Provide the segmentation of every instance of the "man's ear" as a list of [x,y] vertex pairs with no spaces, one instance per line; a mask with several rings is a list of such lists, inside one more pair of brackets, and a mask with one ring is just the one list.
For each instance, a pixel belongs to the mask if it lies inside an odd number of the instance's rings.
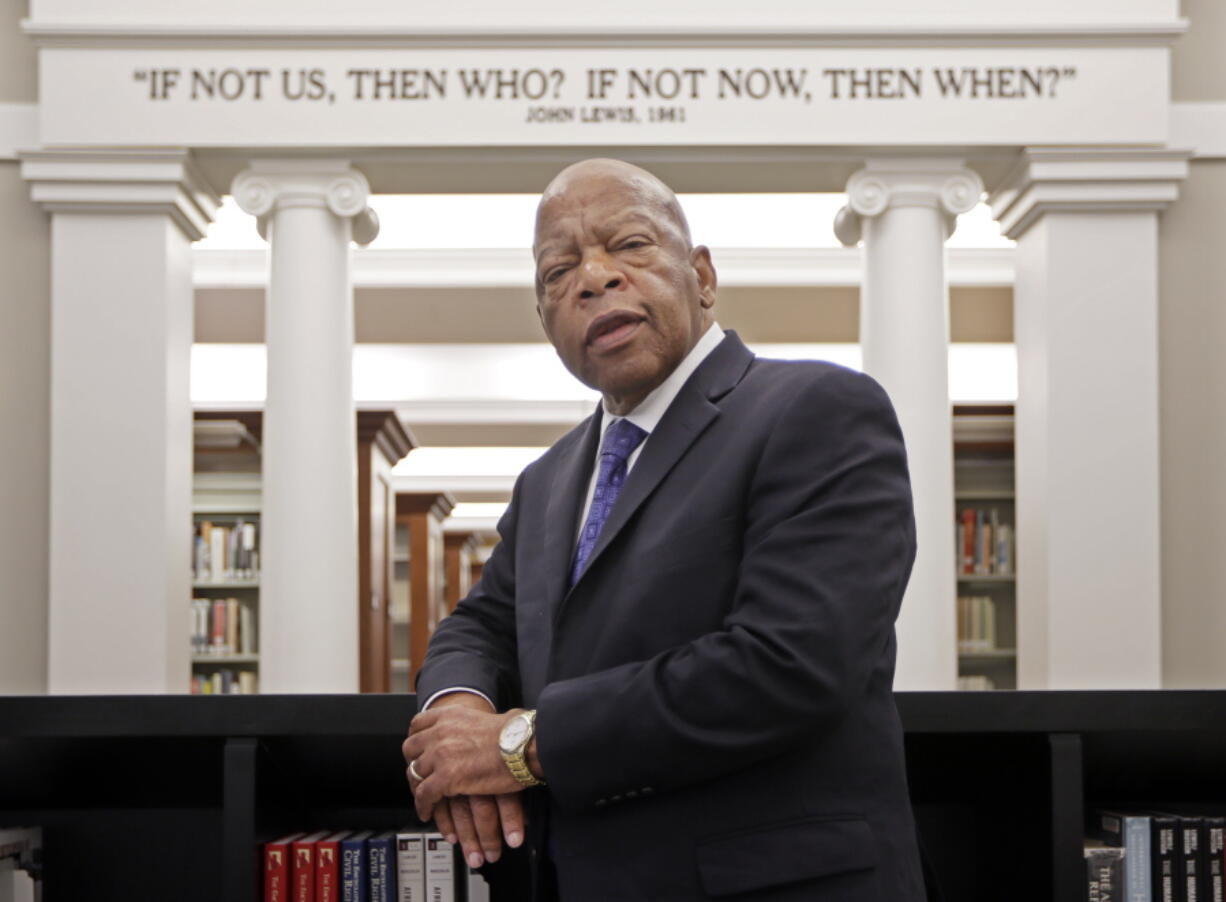
[[698,279],[700,304],[703,308],[708,309],[714,306],[716,296],[717,280],[716,272],[712,262],[709,249],[705,246],[700,245],[693,248],[690,257],[690,261]]

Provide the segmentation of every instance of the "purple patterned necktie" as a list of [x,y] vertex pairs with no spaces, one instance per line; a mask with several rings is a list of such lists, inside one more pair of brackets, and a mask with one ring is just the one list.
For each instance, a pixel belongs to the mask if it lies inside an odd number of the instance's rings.
[[603,526],[611,511],[626,477],[628,458],[647,436],[647,432],[626,419],[618,419],[609,426],[604,435],[598,463],[598,474],[589,512],[581,533],[571,573],[570,585],[576,582],[596,544]]

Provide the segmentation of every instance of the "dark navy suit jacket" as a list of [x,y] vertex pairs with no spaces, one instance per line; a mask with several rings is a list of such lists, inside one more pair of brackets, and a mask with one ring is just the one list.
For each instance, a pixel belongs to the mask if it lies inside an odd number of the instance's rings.
[[547,825],[563,902],[707,899],[919,902],[924,893],[905,771],[902,731],[892,692],[896,648],[894,626],[915,554],[914,518],[903,438],[887,395],[871,377],[832,364],[757,359],[731,332],[687,381],[645,444],[579,581],[566,587],[579,519],[598,443],[599,416],[581,423],[521,474],[480,582],[435,632],[417,684],[419,700],[453,685],[481,689],[503,709],[537,708],[538,749],[548,787],[527,791],[533,861]]

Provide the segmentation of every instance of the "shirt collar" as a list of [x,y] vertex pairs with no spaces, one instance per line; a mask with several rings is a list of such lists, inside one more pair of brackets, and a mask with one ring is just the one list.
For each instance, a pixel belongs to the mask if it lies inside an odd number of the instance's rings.
[[[725,334],[718,324],[713,322],[687,355],[665,380],[643,399],[625,418],[649,434],[653,431],[690,375],[724,338]],[[602,401],[602,434],[617,416],[608,411]]]

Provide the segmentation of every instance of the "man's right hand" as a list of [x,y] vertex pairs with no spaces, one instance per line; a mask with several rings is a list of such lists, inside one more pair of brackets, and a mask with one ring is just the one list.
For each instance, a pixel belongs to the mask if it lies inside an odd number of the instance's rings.
[[[502,795],[458,796],[444,799],[434,807],[433,817],[440,833],[451,843],[460,842],[469,867],[478,868],[486,861],[494,862],[500,858],[503,838],[510,847],[518,847],[524,840],[524,815],[520,793]],[[431,709],[452,705],[466,705],[482,712],[495,711],[483,697],[469,692],[453,692],[439,697],[431,704]],[[415,793],[418,781],[408,772],[409,784]]]

